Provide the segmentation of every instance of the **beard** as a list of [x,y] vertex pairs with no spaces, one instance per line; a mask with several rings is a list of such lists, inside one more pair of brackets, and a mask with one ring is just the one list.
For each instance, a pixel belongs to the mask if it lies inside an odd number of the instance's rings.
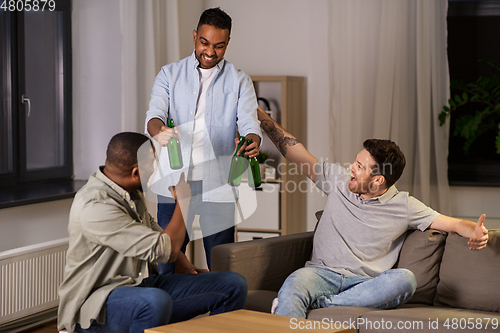
[[[360,181],[357,179],[356,178],[351,178],[348,188],[353,193],[360,194],[364,194],[368,192],[369,186],[369,182],[362,180]],[[353,179],[356,181],[354,182],[352,182]]]

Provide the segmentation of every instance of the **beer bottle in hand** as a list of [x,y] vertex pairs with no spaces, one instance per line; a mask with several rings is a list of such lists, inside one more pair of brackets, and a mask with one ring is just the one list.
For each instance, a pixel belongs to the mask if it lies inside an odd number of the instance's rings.
[[[248,181],[249,186],[254,189],[260,187],[261,183],[261,179],[260,172],[259,163],[256,157],[252,158],[248,157],[249,161],[249,166],[251,166],[247,169],[249,170]],[[249,145],[252,143],[252,139],[248,139],[247,141],[247,145]]]
[[232,158],[231,163],[229,174],[228,182],[231,186],[236,187],[240,185],[241,181],[241,177],[243,173],[245,168],[246,160],[244,156],[237,155],[239,151],[245,142],[245,139],[242,135],[239,140],[239,143],[235,152]]
[[[183,164],[182,153],[179,140],[175,138],[171,138],[167,145],[168,154],[169,156],[170,168],[174,170],[175,170],[179,169],[183,167]],[[173,120],[169,118],[168,120],[167,118],[167,126],[170,128],[174,128],[174,124]]]

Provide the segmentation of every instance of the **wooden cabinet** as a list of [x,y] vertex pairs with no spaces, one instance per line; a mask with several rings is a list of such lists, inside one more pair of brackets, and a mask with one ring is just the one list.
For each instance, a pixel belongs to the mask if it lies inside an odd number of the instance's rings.
[[[280,153],[265,133],[260,150],[269,152],[269,159],[266,164],[276,169],[276,179],[263,182],[262,189],[256,192],[257,207],[255,213],[237,226],[238,239],[244,240],[256,238],[290,234],[306,231],[306,210],[307,178],[299,174],[298,167],[288,162]],[[307,146],[306,82],[304,77],[284,76],[252,76],[257,96],[268,100],[275,120],[284,128],[295,136],[302,143]],[[240,190],[240,199],[242,203],[245,199],[246,192]],[[259,103],[261,107],[265,109],[264,103]]]

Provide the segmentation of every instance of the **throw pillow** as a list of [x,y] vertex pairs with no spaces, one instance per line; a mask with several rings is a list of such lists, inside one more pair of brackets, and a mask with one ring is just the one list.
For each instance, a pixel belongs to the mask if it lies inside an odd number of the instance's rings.
[[440,279],[437,289],[437,294],[434,304],[438,306],[447,306],[475,310],[500,312],[500,230],[489,230],[489,239],[487,247],[478,251],[472,251],[467,244],[468,238],[462,237],[458,234],[452,233],[447,238],[440,271]]
[[444,245],[447,233],[445,232],[433,229],[428,229],[423,232],[419,230],[414,230],[408,231],[407,235],[401,250],[397,266],[399,268],[406,268],[413,272],[416,278],[417,284],[417,289],[414,295],[407,303],[420,303],[432,305],[436,293],[436,289],[439,279],[439,271],[441,259],[444,249]]

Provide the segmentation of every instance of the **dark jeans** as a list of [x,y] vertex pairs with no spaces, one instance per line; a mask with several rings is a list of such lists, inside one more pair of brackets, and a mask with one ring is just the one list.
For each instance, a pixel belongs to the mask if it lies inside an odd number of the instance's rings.
[[102,325],[94,322],[89,329],[82,329],[78,324],[76,330],[80,332],[141,333],[146,329],[190,319],[196,316],[210,311],[210,315],[222,313],[243,308],[247,293],[247,283],[244,277],[235,272],[209,272],[196,275],[186,274],[154,275],[144,280],[140,285],[135,287],[127,286],[118,287],[112,291],[106,302],[106,324]]
[[[191,188],[192,196],[189,209],[187,225],[189,230],[193,222],[195,215],[200,215],[199,221],[203,237],[203,241],[208,268],[211,269],[211,252],[212,248],[220,244],[233,243],[235,230],[234,225],[234,215],[235,209],[234,203],[215,203],[202,201],[202,181],[196,181],[194,182],[189,182]],[[176,203],[172,198],[158,196],[158,209],[157,216],[158,224],[164,229],[170,221],[174,211]],[[173,263],[167,264],[158,264],[158,271],[163,274],[173,273],[175,267]],[[187,233],[181,250],[184,254],[189,241],[189,237]],[[227,226],[228,228],[216,233],[211,233],[213,226],[222,225],[219,230]]]

